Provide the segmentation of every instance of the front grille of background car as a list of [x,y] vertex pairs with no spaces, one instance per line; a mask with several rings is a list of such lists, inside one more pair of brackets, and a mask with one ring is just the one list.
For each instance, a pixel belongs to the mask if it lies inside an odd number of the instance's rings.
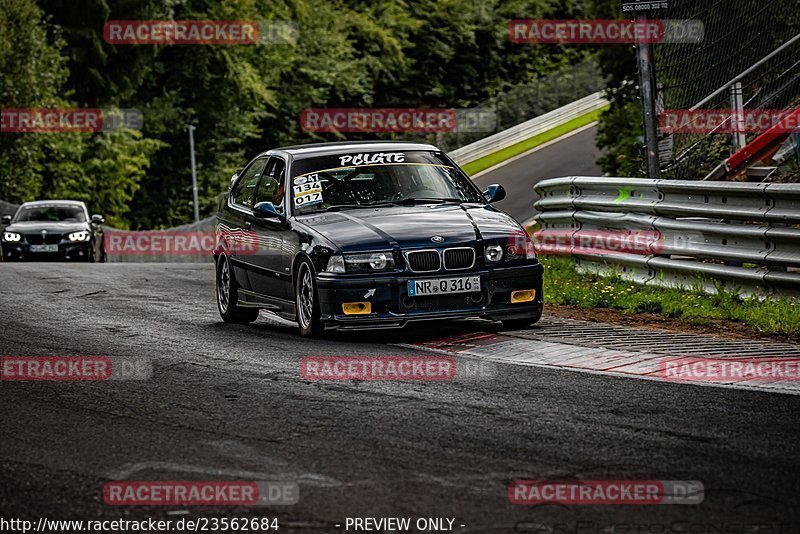
[[446,249],[444,252],[444,265],[446,270],[461,270],[470,268],[474,264],[475,258],[475,251],[471,248],[466,247],[462,248],[458,248]]
[[407,257],[411,270],[418,272],[432,272],[437,271],[441,268],[439,252],[432,250],[426,251],[416,251],[408,252]]
[[43,244],[57,244],[61,242],[62,238],[62,234],[46,234],[44,235],[36,233],[38,234],[26,234],[25,237],[27,243],[36,245]]

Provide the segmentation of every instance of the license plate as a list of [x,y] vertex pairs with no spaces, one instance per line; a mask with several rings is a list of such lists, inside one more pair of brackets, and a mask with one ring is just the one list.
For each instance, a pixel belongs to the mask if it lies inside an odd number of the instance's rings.
[[51,245],[30,245],[30,252],[58,252],[58,245],[55,244]]
[[429,279],[410,280],[407,282],[408,286],[408,295],[412,297],[421,296],[462,293],[477,292],[481,292],[480,276],[472,276],[468,277]]

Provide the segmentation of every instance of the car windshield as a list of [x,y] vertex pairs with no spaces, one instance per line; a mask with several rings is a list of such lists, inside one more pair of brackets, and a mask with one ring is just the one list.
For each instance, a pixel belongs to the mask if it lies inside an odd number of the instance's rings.
[[39,221],[64,222],[86,222],[84,210],[78,206],[52,205],[36,205],[38,206],[22,207],[15,217],[14,222]]
[[296,161],[293,185],[295,209],[301,213],[331,209],[345,209],[349,207],[411,203],[426,203],[461,202],[482,203],[486,200],[464,174],[434,153],[424,152],[404,152],[400,153],[377,153],[345,155]]

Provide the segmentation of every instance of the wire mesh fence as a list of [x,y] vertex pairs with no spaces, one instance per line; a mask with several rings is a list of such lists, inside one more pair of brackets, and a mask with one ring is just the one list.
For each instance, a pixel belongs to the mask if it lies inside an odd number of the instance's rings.
[[[658,15],[673,19],[699,19],[705,24],[705,40],[699,44],[663,43],[655,46],[656,79],[659,87],[658,110],[675,109],[732,110],[732,80],[740,82],[742,110],[786,110],[800,107],[800,0],[670,0],[669,9]],[[751,132],[737,138],[735,134],[721,134],[717,132],[662,135],[661,165],[663,178],[694,179],[711,171],[741,143],[750,141],[759,133]]]

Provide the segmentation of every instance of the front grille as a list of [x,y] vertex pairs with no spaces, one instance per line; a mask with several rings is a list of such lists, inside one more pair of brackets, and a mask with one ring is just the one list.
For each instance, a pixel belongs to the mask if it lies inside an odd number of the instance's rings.
[[407,253],[407,257],[411,270],[418,272],[432,272],[437,271],[441,268],[440,261],[440,257],[438,252],[434,250],[428,250],[426,251],[414,251]]
[[405,297],[401,304],[403,311],[438,311],[457,310],[482,306],[484,303],[484,293],[471,293],[469,294],[441,295],[437,296]]
[[39,233],[35,234],[26,234],[25,237],[27,243],[36,245],[43,244],[58,244],[61,242],[62,238],[61,234],[49,234],[43,235]]
[[446,270],[460,270],[467,269],[473,266],[475,259],[475,251],[471,248],[466,247],[464,248],[456,248],[446,249],[444,252],[444,265]]

